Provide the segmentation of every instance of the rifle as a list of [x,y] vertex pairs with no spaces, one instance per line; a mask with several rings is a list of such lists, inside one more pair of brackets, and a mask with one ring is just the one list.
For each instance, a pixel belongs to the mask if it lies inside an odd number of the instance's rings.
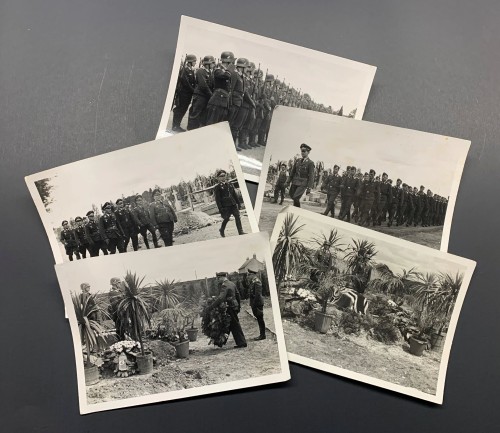
[[259,64],[256,77],[255,80],[253,92],[253,96],[254,100],[257,100],[258,96],[258,90],[260,78],[259,79],[260,73],[260,62]]
[[171,111],[172,111],[176,103],[176,101],[178,97],[178,93],[180,89],[180,80],[182,76],[184,69],[186,61],[187,54],[181,58],[181,61],[178,74],[178,79],[176,84],[176,88],[174,93],[174,97],[172,102]]

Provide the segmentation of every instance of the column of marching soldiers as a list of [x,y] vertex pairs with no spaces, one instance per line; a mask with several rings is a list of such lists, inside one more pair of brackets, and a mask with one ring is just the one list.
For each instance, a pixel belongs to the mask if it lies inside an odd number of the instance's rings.
[[[419,188],[410,186],[398,178],[395,185],[385,172],[381,177],[372,169],[364,174],[354,166],[347,166],[343,173],[339,174],[340,167],[336,164],[332,170],[324,170],[320,188],[327,196],[326,208],[323,214],[335,217],[335,200],[340,197],[341,205],[338,218],[351,223],[351,218],[361,226],[379,226],[386,221],[388,227],[393,225],[406,227],[419,225],[426,227],[443,225],[447,211],[448,199],[433,193],[430,189],[425,190],[424,184]],[[305,185],[309,192],[314,187],[316,176],[312,175],[306,170],[297,169],[296,165],[304,165],[304,161],[300,158],[290,162],[290,175],[287,175],[287,164],[280,163],[274,190],[274,203],[283,204],[286,188],[294,184]],[[294,200],[294,206],[300,207],[300,198],[295,193]]]
[[[182,58],[172,107],[173,115],[171,130],[175,132],[184,132],[181,123],[189,109],[187,130],[192,130],[203,126],[225,121],[229,122],[234,142],[237,150],[248,149],[260,146],[265,146],[274,109],[278,105],[283,105],[324,112],[332,114],[343,115],[343,108],[337,111],[313,101],[309,95],[280,80],[268,71],[264,74],[259,63],[258,67],[246,58],[236,58],[232,52],[224,51],[216,63],[214,56],[208,55],[199,60],[195,55],[189,54]],[[352,110],[348,117],[354,117],[356,110]]]
[[156,233],[157,229],[166,247],[172,246],[174,225],[177,220],[176,211],[168,200],[164,200],[159,189],[155,189],[152,194],[154,201],[149,205],[140,194],[129,202],[125,202],[122,198],[117,199],[114,206],[108,201],[102,206],[103,214],[96,219],[95,210],[89,210],[84,218],[77,216],[74,221],[76,225],[72,228],[67,220],[62,221],[62,230],[60,234],[60,240],[64,246],[69,260],[73,261],[73,254],[77,259],[86,258],[88,252],[91,257],[98,256],[101,250],[104,255],[119,253],[125,253],[131,240],[134,251],[139,249],[138,235],[141,234],[146,248],[150,248],[148,237],[148,231],[151,235],[154,247],[160,247]]

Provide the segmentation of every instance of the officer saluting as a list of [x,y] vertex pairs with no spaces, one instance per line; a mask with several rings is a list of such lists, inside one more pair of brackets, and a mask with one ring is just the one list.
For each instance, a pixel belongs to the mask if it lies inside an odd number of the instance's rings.
[[216,274],[218,281],[221,285],[221,291],[219,295],[211,305],[211,309],[223,302],[227,302],[227,313],[230,317],[230,321],[229,330],[232,334],[235,342],[235,348],[244,348],[248,346],[240,324],[238,316],[240,309],[239,298],[239,294],[235,284],[228,280],[228,272],[217,272]]
[[312,148],[303,142],[300,147],[302,157],[296,160],[291,170],[287,181],[287,185],[291,184],[289,192],[295,207],[300,207],[300,200],[304,193],[309,194],[314,182],[314,174],[315,166],[314,162],[310,160],[308,156]]
[[239,210],[241,203],[233,185],[225,180],[227,174],[225,170],[219,170],[216,174],[219,183],[214,188],[214,194],[215,200],[223,221],[219,230],[221,237],[225,237],[224,231],[229,220],[232,214],[234,217],[239,236],[245,234],[243,230]]
[[260,333],[258,337],[254,338],[254,341],[257,341],[266,339],[266,330],[263,311],[264,301],[262,295],[262,284],[257,274],[258,270],[256,269],[248,268],[249,296],[250,300],[250,304],[253,314],[256,318],[258,323]]

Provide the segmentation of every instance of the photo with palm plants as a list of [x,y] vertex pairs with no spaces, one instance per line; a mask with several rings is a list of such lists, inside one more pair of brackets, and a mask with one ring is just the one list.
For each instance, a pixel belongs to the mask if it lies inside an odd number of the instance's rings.
[[56,266],[57,272],[73,335],[80,396],[80,411],[86,413],[283,381],[289,378],[288,365],[272,268],[268,236],[260,233],[224,240],[207,241],[202,246],[182,245],[177,252],[167,249],[146,251],[133,255],[120,255],[88,261],[81,261]]
[[440,404],[443,397],[445,375],[453,336],[464,297],[475,266],[475,262],[326,217],[289,206],[279,214],[271,239],[273,262],[287,349],[291,361]]

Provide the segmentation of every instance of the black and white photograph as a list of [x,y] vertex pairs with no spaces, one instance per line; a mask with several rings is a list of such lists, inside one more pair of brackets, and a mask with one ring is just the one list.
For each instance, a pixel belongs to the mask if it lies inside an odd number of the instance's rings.
[[202,127],[222,121],[229,121],[234,142],[246,180],[258,182],[272,117],[276,106],[280,105],[294,107],[341,116],[361,119],[363,114],[376,69],[372,66],[209,22],[182,15],[173,70],[157,138]]
[[182,245],[177,250],[163,249],[56,265],[56,270],[70,323],[74,346],[81,414],[286,381],[290,378],[267,233],[256,233],[224,240],[219,239],[197,244]]
[[275,113],[255,203],[255,210],[261,231],[272,231],[278,214],[284,206],[291,205],[426,246],[447,252],[455,203],[470,141],[363,121],[356,121],[288,107],[278,107]]
[[[69,164],[26,177],[26,181],[47,233],[57,263],[85,259],[98,256],[172,246],[222,237],[236,236],[258,231],[256,222],[239,161],[233,146],[228,124],[222,123],[181,136],[161,139]],[[199,152],[199,144],[203,140],[203,152]]]
[[308,366],[439,404],[443,401],[444,385],[450,350],[462,304],[476,264],[472,261],[402,240],[334,219],[291,206],[279,213],[271,239],[276,282],[289,360]]

